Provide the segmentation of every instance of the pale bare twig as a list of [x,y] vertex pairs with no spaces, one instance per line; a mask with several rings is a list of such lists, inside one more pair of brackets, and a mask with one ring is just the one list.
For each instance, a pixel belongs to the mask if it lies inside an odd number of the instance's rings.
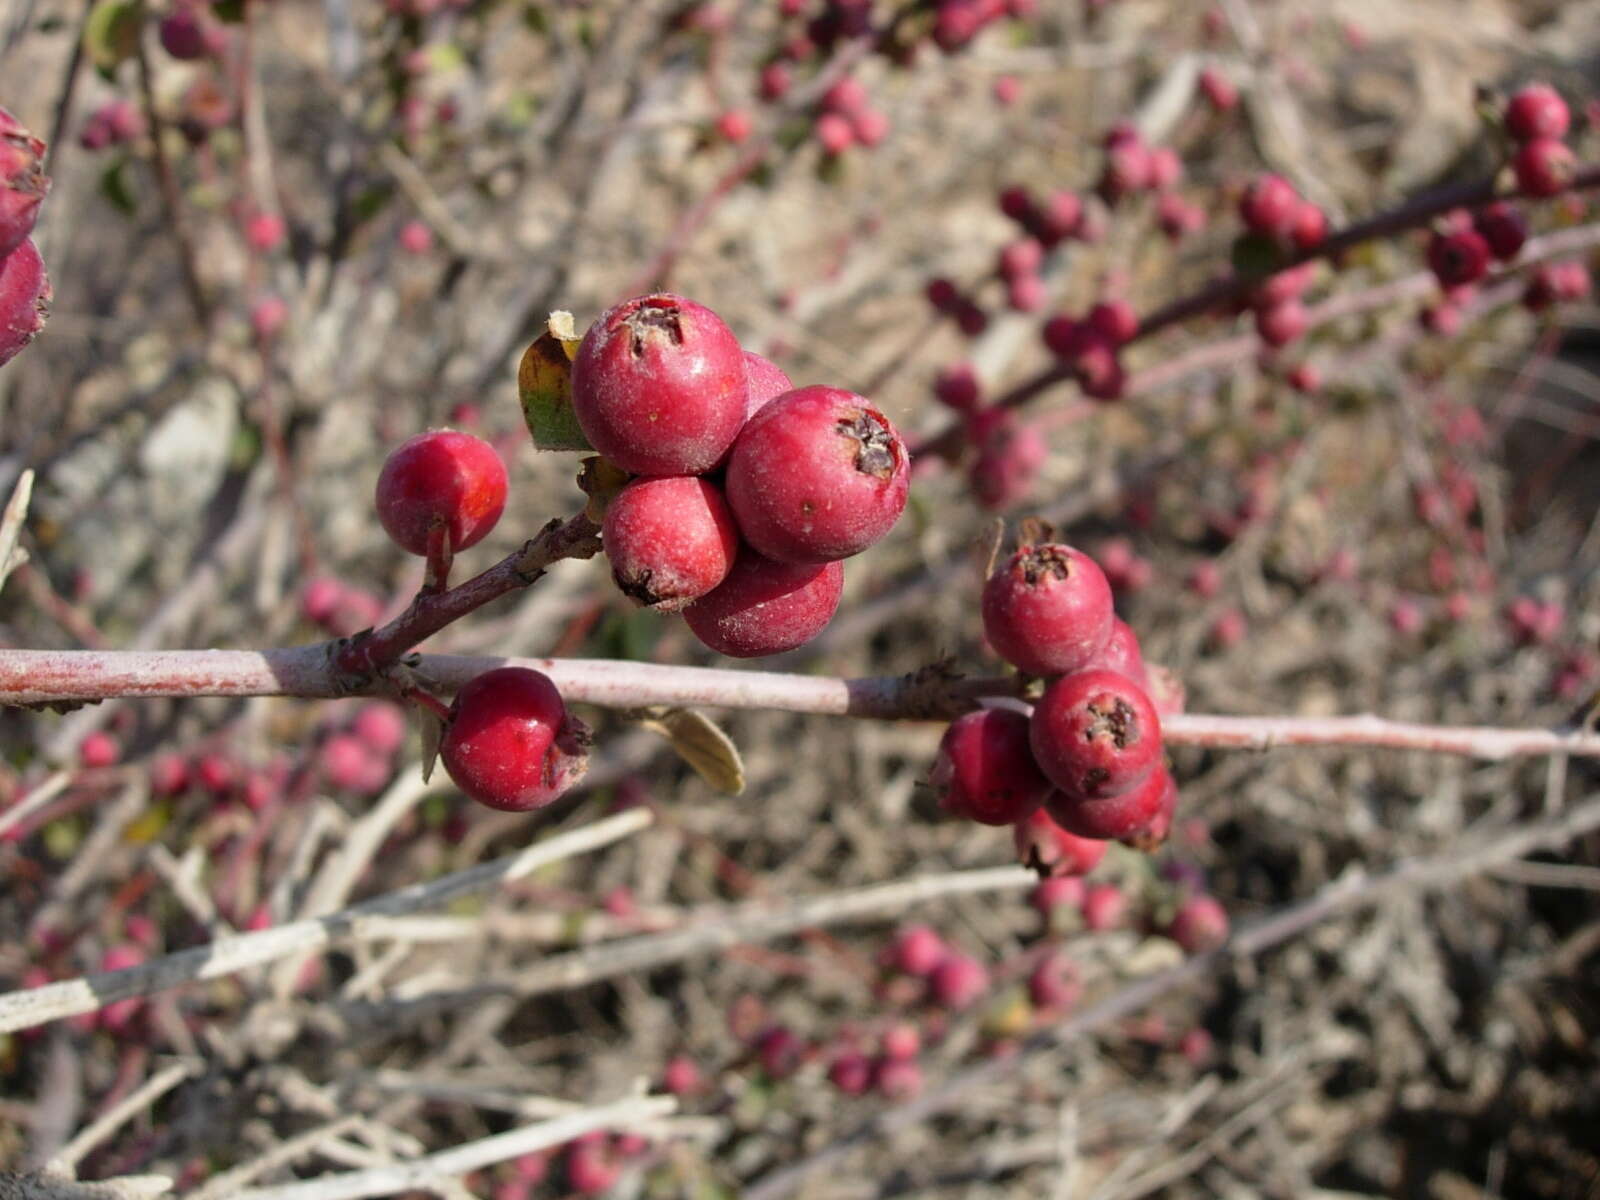
[[71,1176],[81,1159],[129,1120],[155,1103],[160,1097],[183,1081],[198,1074],[201,1066],[195,1062],[178,1062],[160,1071],[78,1134],[52,1158],[47,1170]]

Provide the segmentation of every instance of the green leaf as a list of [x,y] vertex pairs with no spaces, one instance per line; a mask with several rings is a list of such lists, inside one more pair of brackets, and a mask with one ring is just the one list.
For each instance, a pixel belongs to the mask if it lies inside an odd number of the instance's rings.
[[100,179],[100,192],[116,209],[126,216],[135,215],[137,208],[136,197],[131,189],[128,169],[130,161],[125,157],[121,157],[109,165],[102,173]]
[[133,56],[137,49],[143,21],[143,7],[137,0],[97,0],[84,26],[85,49],[94,65],[104,74],[111,72],[122,62]]
[[551,313],[546,331],[525,350],[518,369],[518,391],[526,425],[537,449],[558,451],[593,451],[577,422],[571,400],[571,364],[581,340],[573,336],[572,318],[568,312]]

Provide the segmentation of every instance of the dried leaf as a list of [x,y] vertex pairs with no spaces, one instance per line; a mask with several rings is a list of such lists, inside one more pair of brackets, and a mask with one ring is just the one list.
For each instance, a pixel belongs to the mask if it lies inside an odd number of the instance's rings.
[[580,342],[573,336],[574,328],[571,313],[557,312],[551,314],[546,332],[530,345],[522,357],[518,371],[518,389],[526,425],[535,444],[541,450],[564,451],[585,451],[592,450],[576,419],[571,402],[571,363]]
[[424,784],[429,783],[437,758],[445,726],[443,720],[429,708],[419,705],[412,705],[412,712],[418,723],[421,745],[421,755],[422,777]]
[[738,796],[744,791],[746,781],[741,756],[731,739],[711,720],[699,712],[685,709],[652,709],[640,720],[643,727],[663,736],[678,755],[712,787],[725,794]]

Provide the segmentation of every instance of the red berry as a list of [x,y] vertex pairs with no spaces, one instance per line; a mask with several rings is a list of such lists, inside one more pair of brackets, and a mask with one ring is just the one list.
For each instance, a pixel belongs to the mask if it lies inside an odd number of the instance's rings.
[[899,932],[889,952],[889,959],[894,968],[906,974],[918,977],[927,977],[947,955],[947,949],[943,941],[933,929],[923,925],[907,926]]
[[231,759],[220,753],[211,753],[202,757],[196,765],[195,776],[200,786],[218,798],[228,795],[232,790],[237,780],[237,769]]
[[1300,198],[1292,185],[1280,175],[1268,174],[1257,178],[1249,186],[1240,200],[1240,215],[1247,228],[1254,233],[1274,237],[1288,235],[1291,231],[1299,212]]
[[785,371],[767,358],[751,351],[744,352],[748,393],[747,408],[747,419],[779,395],[794,389],[792,381]]
[[991,409],[977,414],[969,423],[968,432],[978,451],[969,469],[969,480],[975,496],[985,508],[995,511],[1010,507],[1026,499],[1039,472],[1048,457],[1048,446],[1037,425],[1020,420],[1013,409]]
[[892,1027],[884,1033],[882,1040],[883,1055],[890,1059],[914,1059],[921,1049],[921,1036],[914,1026],[902,1023]]
[[817,118],[813,132],[826,155],[835,156],[842,154],[855,142],[855,134],[850,120],[841,114],[829,112],[821,115]]
[[210,47],[199,14],[196,10],[184,4],[162,20],[159,26],[159,39],[163,48],[173,58],[182,61],[192,61],[204,57]]
[[1158,147],[1150,151],[1148,167],[1150,186],[1154,189],[1164,191],[1175,187],[1183,177],[1183,163],[1176,151],[1169,147]]
[[1541,311],[1557,303],[1579,300],[1588,295],[1591,285],[1590,273],[1582,262],[1573,260],[1543,264],[1534,271],[1524,295],[1524,304],[1532,311]]
[[1136,138],[1126,138],[1109,147],[1097,190],[1108,204],[1114,204],[1129,195],[1150,188],[1153,179],[1151,150]]
[[170,797],[179,794],[187,787],[189,780],[189,764],[180,754],[168,753],[159,756],[150,763],[149,774],[151,790],[156,797]]
[[1206,221],[1205,211],[1176,192],[1163,193],[1158,202],[1157,218],[1164,235],[1174,242],[1180,241],[1188,235],[1204,228]]
[[1255,320],[1258,335],[1269,347],[1280,348],[1300,338],[1309,327],[1309,317],[1303,305],[1297,300],[1291,300],[1257,310]]
[[792,74],[788,66],[781,62],[774,61],[763,67],[759,77],[759,93],[762,99],[769,101],[775,101],[786,95],[792,83]]
[[1525,216],[1508,202],[1496,202],[1474,213],[1474,227],[1486,242],[1493,257],[1501,262],[1513,260],[1520,252],[1528,237],[1528,228]]
[[1083,909],[1084,923],[1091,931],[1103,931],[1114,928],[1123,922],[1127,905],[1126,898],[1119,888],[1110,884],[1091,886],[1085,894]]
[[855,76],[845,75],[832,84],[824,94],[821,101],[821,107],[826,111],[847,114],[858,112],[868,104],[869,98],[865,85]]
[[1093,399],[1110,402],[1119,399],[1125,392],[1126,374],[1114,347],[1091,330],[1076,358],[1075,369],[1078,382],[1085,395]]
[[1073,191],[1059,190],[1052,193],[1038,210],[1030,210],[1027,223],[1036,238],[1046,246],[1053,246],[1071,237],[1079,236],[1083,228],[1084,208],[1082,198]]
[[390,756],[397,752],[404,742],[406,733],[406,720],[401,710],[391,703],[374,702],[365,705],[359,710],[351,724],[351,732],[371,751],[379,755]]
[[1034,811],[1052,786],[1035,765],[1029,745],[1029,721],[1022,713],[1009,709],[991,708],[965,714],[950,725],[942,739],[932,775],[933,786],[942,791],[941,804],[947,812],[988,825],[1012,825]]
[[[31,343],[44,326],[49,314],[52,290],[43,262],[33,242],[25,239],[20,246],[0,258],[0,367],[7,363]],[[0,212],[3,212],[4,198],[0,195]]]
[[848,119],[856,142],[865,147],[869,148],[879,145],[888,135],[891,129],[890,117],[878,110],[869,108],[850,115]]
[[272,340],[287,321],[289,314],[287,303],[281,298],[275,295],[268,295],[257,301],[251,309],[250,322],[254,334],[258,342],[265,343]]
[[1236,608],[1228,608],[1218,615],[1211,627],[1208,640],[1219,649],[1228,649],[1239,644],[1243,639],[1247,631],[1246,620],[1243,613]]
[[949,1010],[960,1010],[971,1006],[988,990],[990,983],[988,972],[976,959],[953,950],[943,958],[928,977],[929,993],[933,1002],[940,1007]]
[[694,476],[640,478],[627,485],[608,506],[602,528],[603,543],[618,588],[640,604],[666,612],[677,611],[712,590],[726,578],[736,558],[740,544],[731,513],[719,490],[711,483]]
[[[140,995],[109,1003],[97,1013],[101,1026],[115,1035],[128,1032],[144,1009],[145,1001]],[[106,951],[100,963],[100,970],[104,972],[119,971],[142,965],[146,960],[146,955],[140,948],[130,943],[124,943],[113,947]]]
[[748,139],[753,130],[753,121],[749,113],[742,109],[732,109],[721,113],[716,122],[716,128],[719,135],[726,140],[735,144],[742,143]]
[[1519,189],[1525,194],[1534,197],[1548,197],[1558,194],[1567,186],[1576,168],[1576,159],[1570,148],[1563,142],[1547,137],[1526,142],[1513,158],[1513,168]]
[[701,1072],[693,1059],[687,1056],[679,1055],[670,1060],[663,1070],[662,1085],[665,1090],[676,1096],[683,1097],[698,1090],[702,1082]]
[[1490,248],[1484,237],[1472,227],[1448,233],[1433,233],[1427,251],[1427,259],[1429,266],[1442,286],[1448,289],[1474,283],[1487,273],[1490,260]]
[[0,108],[0,260],[19,248],[34,228],[38,212],[51,183],[43,171],[45,143],[32,135],[5,109]]
[[619,1157],[601,1134],[603,1139],[590,1140],[576,1139],[568,1148],[565,1163],[566,1182],[581,1196],[597,1196],[611,1189],[621,1177],[623,1165]]
[[79,760],[83,767],[90,768],[105,768],[114,765],[120,757],[121,749],[115,738],[103,731],[96,731],[86,736],[79,746]]
[[1016,76],[1005,75],[996,78],[991,87],[991,93],[997,103],[1003,107],[1010,107],[1016,102],[1020,95],[1021,85]]
[[[1030,730],[1030,740],[1040,769],[1072,799],[1104,799],[1126,793],[1148,778],[1161,759],[1160,719],[1142,685],[1120,673],[1103,669],[1090,669],[1066,675],[1051,684],[1034,709]],[[1056,816],[1058,823],[1074,828]]]
[[1033,312],[1043,307],[1048,297],[1043,280],[1035,275],[1016,276],[1007,281],[1007,302],[1011,310],[1024,313]]
[[858,1051],[847,1051],[837,1056],[830,1065],[828,1073],[829,1082],[841,1092],[849,1096],[862,1096],[871,1085],[873,1073],[871,1061]]
[[891,1057],[880,1061],[876,1066],[874,1080],[877,1091],[889,1100],[904,1100],[912,1098],[921,1092],[923,1085],[923,1075],[920,1067],[914,1060]]
[[587,730],[568,716],[560,693],[546,675],[528,669],[508,667],[488,671],[469,681],[456,695],[440,747],[440,758],[451,778],[471,798],[497,810],[522,812],[543,807],[558,798],[585,771]]
[[433,248],[434,236],[429,226],[421,220],[413,220],[407,222],[400,230],[398,240],[401,248],[411,255],[421,256],[426,254]]
[[[1084,894],[1084,885],[1081,879],[1075,876],[1052,876],[1041,880],[1030,895],[1030,904],[1040,915],[1048,920],[1059,910],[1079,908]],[[1095,843],[1103,853],[1105,843]]]
[[357,795],[371,795],[381,790],[388,779],[389,769],[387,762],[378,756],[360,739],[350,734],[338,734],[328,739],[320,751],[319,763],[324,777],[333,789]]
[[247,243],[255,250],[265,253],[277,249],[286,238],[286,227],[282,217],[274,213],[262,212],[254,215],[246,223],[245,231]]
[[1296,248],[1306,253],[1319,247],[1326,238],[1327,228],[1327,218],[1321,209],[1309,201],[1302,200],[1297,208],[1291,230],[1291,238]]
[[1077,1003],[1082,991],[1077,970],[1072,961],[1063,954],[1052,952],[1038,960],[1028,978],[1029,997],[1034,1006],[1047,1012],[1058,1014],[1071,1008]]
[[413,437],[388,455],[376,485],[376,503],[379,520],[396,544],[416,555],[428,554],[430,533],[436,528],[444,529],[453,552],[475,545],[495,527],[505,507],[507,492],[507,473],[501,460],[489,443],[469,434],[450,431],[431,431]]
[[999,273],[1006,278],[1034,275],[1043,263],[1044,252],[1042,244],[1035,238],[1024,238],[1007,244],[999,253],[997,267]]
[[1505,109],[1505,125],[1508,133],[1519,142],[1529,142],[1539,139],[1560,139],[1566,137],[1570,124],[1570,113],[1567,105],[1554,88],[1542,83],[1534,83],[1523,88],[1511,97]]
[[953,312],[961,300],[961,295],[955,284],[947,278],[937,277],[930,280],[925,287],[925,295],[931,306],[941,313]]
[[[1151,853],[1160,848],[1168,839],[1176,813],[1179,799],[1178,789],[1169,772],[1163,768],[1155,773],[1161,782],[1159,798],[1154,812],[1144,824],[1130,833],[1121,836],[1119,840],[1133,848],[1142,852]],[[1165,715],[1169,711],[1181,711],[1181,707],[1171,710],[1164,709],[1158,700],[1156,707],[1159,714]]]
[[1014,838],[1019,861],[1024,865],[1050,878],[1082,876],[1091,872],[1104,856],[1108,848],[1108,840],[1085,837],[1069,831],[1056,823],[1045,808],[1041,808],[1014,827]]
[[1139,319],[1131,304],[1124,300],[1099,302],[1091,308],[1086,318],[1088,328],[1112,346],[1121,346],[1132,340],[1138,333]]
[[843,564],[794,564],[773,562],[745,547],[725,580],[718,587],[682,611],[686,622],[697,638],[712,650],[732,657],[751,658],[789,651],[809,641],[824,629],[837,609],[843,586]]
[[1302,362],[1291,369],[1286,377],[1289,385],[1296,392],[1311,396],[1321,390],[1322,383],[1321,373],[1313,364]]
[[981,605],[985,635],[995,652],[1027,674],[1048,675],[1074,671],[1093,660],[1104,648],[1112,629],[1112,595],[1105,577],[1093,560],[1078,550],[1060,543],[1021,546],[985,585]]
[[1236,107],[1238,100],[1237,89],[1228,79],[1215,69],[1208,68],[1199,73],[1199,87],[1212,108],[1218,112],[1227,112]]
[[764,556],[788,563],[814,563],[840,560],[864,550],[887,534],[905,507],[909,477],[909,456],[892,423],[867,399],[841,389],[811,385],[775,398],[748,422],[735,443],[726,468],[727,497],[745,541]]
[[755,1049],[763,1069],[768,1076],[774,1079],[782,1079],[794,1074],[803,1063],[806,1050],[805,1044],[788,1027],[776,1026],[766,1030],[758,1037]]
[[1091,799],[1058,790],[1047,795],[1041,809],[1063,828],[1083,838],[1110,840],[1137,839],[1159,821],[1168,802],[1168,790],[1175,792],[1168,773],[1163,767],[1152,771],[1128,791],[1107,798]]
[[1113,618],[1111,632],[1104,647],[1088,665],[1100,669],[1115,671],[1143,685],[1146,680],[1146,671],[1138,639],[1132,628],[1119,618]]
[[959,328],[964,335],[970,338],[981,336],[988,328],[988,316],[980,306],[968,298],[963,298],[955,308],[953,315]]
[[982,388],[974,367],[968,362],[960,362],[942,369],[935,380],[933,390],[938,401],[959,412],[968,412],[976,408],[982,398]]
[[1001,212],[1010,219],[1022,224],[1028,224],[1034,213],[1034,205],[1031,195],[1024,185],[1010,185],[999,193],[997,203]]
[[1213,949],[1225,942],[1229,929],[1229,921],[1225,910],[1215,898],[1202,894],[1189,898],[1179,907],[1167,929],[1168,936],[1189,954],[1197,954]]
[[574,414],[591,446],[621,469],[639,475],[686,475],[702,473],[719,462],[745,422],[749,398],[745,358],[735,336],[714,312],[683,297],[662,293],[630,299],[605,312],[586,333],[572,366],[572,402]]

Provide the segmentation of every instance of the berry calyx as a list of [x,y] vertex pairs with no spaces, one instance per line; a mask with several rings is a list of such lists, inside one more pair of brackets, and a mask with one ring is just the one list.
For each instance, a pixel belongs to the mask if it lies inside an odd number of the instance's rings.
[[662,293],[629,299],[604,313],[585,334],[571,368],[572,408],[578,423],[592,447],[618,467],[633,474],[662,476],[699,474],[718,464],[745,422],[748,398],[745,355],[733,333],[712,310],[679,296]]
[[1059,674],[1076,670],[1090,663],[1104,648],[1112,630],[1112,592],[1104,574],[1093,560],[1075,548],[1056,543],[1021,546],[985,584],[981,604],[984,633],[995,652],[1022,671],[1037,675]]
[[747,548],[742,549],[731,571],[719,586],[682,610],[691,632],[708,648],[731,657],[752,658],[788,651],[808,642],[824,629],[837,609],[843,586],[842,563],[796,564],[775,562]]
[[431,534],[441,529],[448,538],[450,552],[458,551],[476,544],[494,528],[504,510],[507,494],[507,473],[500,457],[488,443],[472,435],[451,431],[430,431],[413,437],[389,454],[378,479],[375,496],[378,518],[395,543],[414,555],[428,555]]
[[965,714],[950,725],[942,739],[932,774],[933,787],[942,791],[941,804],[947,812],[988,825],[1010,825],[1029,816],[1053,787],[1034,762],[1029,744],[1029,718],[1011,709],[991,708]]
[[[1143,687],[1119,672],[1092,668],[1054,680],[1034,708],[1029,739],[1041,770],[1072,800],[1110,798],[1129,791],[1148,777],[1159,762],[1161,750],[1160,718]],[[1062,826],[1086,836],[1122,836],[1081,830],[1061,818],[1058,809],[1051,812]]]
[[618,588],[641,605],[668,612],[677,611],[712,590],[726,578],[737,557],[739,542],[732,515],[716,486],[695,476],[640,478],[627,485],[608,505],[602,527],[603,544]]
[[440,747],[440,758],[452,780],[472,799],[501,811],[522,812],[544,807],[556,799],[585,773],[588,729],[567,714],[561,695],[547,675],[525,668],[507,667],[488,671],[469,681],[455,696]]
[[821,563],[847,558],[874,544],[889,532],[905,507],[909,481],[909,455],[896,429],[879,410],[863,397],[841,389],[815,385],[791,391],[770,401],[741,431],[727,463],[726,495],[745,541],[764,556],[788,563]]

